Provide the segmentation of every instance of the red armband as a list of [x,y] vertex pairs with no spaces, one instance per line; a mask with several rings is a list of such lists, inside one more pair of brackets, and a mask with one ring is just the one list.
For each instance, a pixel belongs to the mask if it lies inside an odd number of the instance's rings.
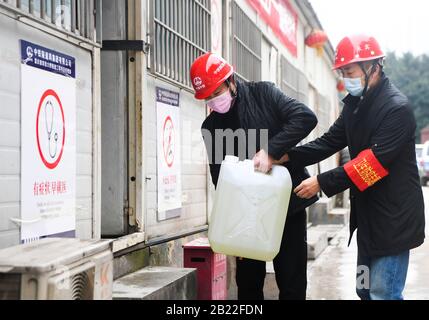
[[365,191],[367,189],[388,175],[389,173],[381,164],[376,157],[371,149],[368,149],[361,152],[358,157],[347,163],[344,168],[348,176],[361,192]]

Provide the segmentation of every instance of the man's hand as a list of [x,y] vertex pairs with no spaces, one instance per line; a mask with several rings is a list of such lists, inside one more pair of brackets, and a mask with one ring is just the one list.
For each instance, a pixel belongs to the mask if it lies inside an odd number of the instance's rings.
[[266,174],[270,172],[274,163],[273,159],[269,154],[264,151],[266,150],[261,150],[261,151],[257,153],[253,159],[254,163],[255,171],[258,171]]
[[305,199],[309,199],[316,195],[321,191],[320,186],[317,177],[312,177],[302,182],[294,191],[299,198]]

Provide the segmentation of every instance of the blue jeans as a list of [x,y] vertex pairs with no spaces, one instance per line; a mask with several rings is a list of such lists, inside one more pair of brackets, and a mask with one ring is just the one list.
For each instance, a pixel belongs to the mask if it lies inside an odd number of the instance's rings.
[[405,285],[407,276],[409,261],[410,251],[407,251],[395,256],[377,257],[376,258],[366,257],[358,254],[358,259],[356,279],[356,291],[359,297],[363,300],[403,300],[403,295],[402,295]]

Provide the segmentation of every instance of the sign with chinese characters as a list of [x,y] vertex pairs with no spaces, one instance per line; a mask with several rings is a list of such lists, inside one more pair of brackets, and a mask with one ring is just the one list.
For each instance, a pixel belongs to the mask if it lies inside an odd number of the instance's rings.
[[76,166],[76,81],[75,58],[29,42],[21,40],[21,146],[21,240],[25,242],[49,236],[74,236],[75,232]]
[[298,16],[296,12],[288,0],[246,0],[257,12],[264,21],[268,24],[275,34],[291,53],[295,57],[297,57],[297,38]]
[[160,88],[156,88],[157,128],[157,154],[158,164],[157,168],[158,190],[158,221],[179,217],[181,213],[182,201],[181,174],[181,158],[180,127],[180,114],[179,93]]

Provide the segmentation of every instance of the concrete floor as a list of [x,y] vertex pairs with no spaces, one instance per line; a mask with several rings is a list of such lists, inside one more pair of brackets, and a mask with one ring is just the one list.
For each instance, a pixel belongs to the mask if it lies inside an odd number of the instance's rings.
[[[308,269],[308,291],[307,295],[309,300],[357,300],[358,298],[355,292],[355,279],[357,252],[356,241],[354,238],[352,244],[349,248],[347,246],[348,234],[348,228],[344,228],[338,235],[331,243],[331,244],[319,258],[313,262],[309,262]],[[406,288],[404,294],[405,300],[429,300],[429,240],[427,240],[423,246],[411,252],[411,256]],[[426,221],[429,221],[429,188],[425,186],[424,193],[426,208]],[[429,234],[429,223],[427,223],[427,237]]]

